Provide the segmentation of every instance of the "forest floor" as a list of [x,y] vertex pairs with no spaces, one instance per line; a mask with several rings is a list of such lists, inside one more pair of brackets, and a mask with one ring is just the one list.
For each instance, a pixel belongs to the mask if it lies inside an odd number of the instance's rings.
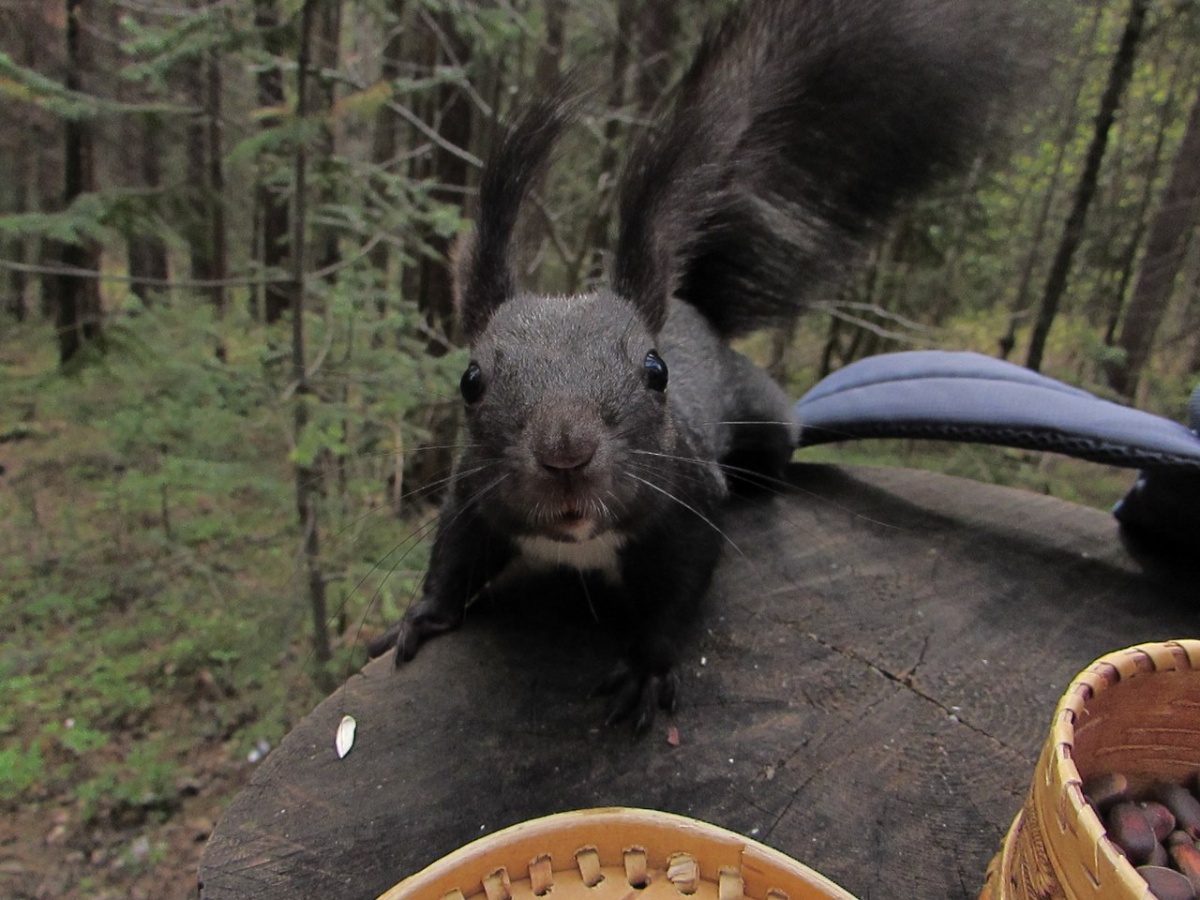
[[198,896],[197,867],[207,839],[229,800],[248,780],[254,766],[231,758],[228,748],[217,746],[197,748],[188,781],[180,785],[178,803],[170,816],[153,824],[109,820],[90,823],[80,818],[75,799],[69,792],[7,811],[0,821],[0,894],[12,900],[58,900],[189,900]]
[[[207,839],[230,799],[249,781],[254,769],[240,738],[218,732],[198,739],[192,727],[180,727],[214,704],[232,700],[208,669],[192,673],[192,691],[170,691],[113,723],[108,739],[97,738],[98,722],[63,720],[72,726],[66,734],[88,726],[91,736],[71,751],[47,739],[52,720],[21,722],[19,716],[41,705],[46,691],[33,689],[22,672],[37,672],[36,658],[72,642],[51,640],[55,649],[30,644],[30,628],[13,630],[10,620],[0,654],[0,683],[6,704],[16,701],[1,717],[0,743],[7,750],[0,760],[0,790],[9,795],[0,801],[0,895],[7,900],[183,900],[198,897],[197,867]],[[11,439],[0,438],[0,493],[26,489],[36,494],[41,515],[53,521],[54,476],[41,471],[37,442]],[[150,766],[161,768],[147,780],[120,769],[138,767],[132,746],[153,733],[162,749]],[[23,739],[41,750],[39,770],[22,779],[29,758],[13,755],[11,739]],[[9,548],[21,540],[19,517],[0,515],[0,542]],[[63,682],[57,690],[64,699],[76,693],[85,708],[95,706],[87,685],[78,690]],[[11,582],[0,590],[5,608],[24,591]],[[120,613],[99,626],[108,632],[119,628]],[[180,731],[180,745],[160,736]],[[41,558],[41,564],[65,565],[59,560]],[[70,628],[76,638],[92,629]],[[138,690],[132,685],[114,685],[114,690]],[[61,555],[70,558],[73,548],[61,546]],[[149,641],[155,641],[154,629],[144,630]],[[81,659],[85,671],[93,667]]]
[[[137,347],[72,375],[57,373],[48,329],[0,331],[0,748],[0,897],[11,900],[195,897],[198,859],[219,815],[250,778],[257,762],[320,698],[304,593],[299,587],[288,411],[266,378],[252,342],[231,348],[231,363],[216,366],[204,334],[174,333],[162,322]],[[360,632],[368,609],[376,622],[393,620],[408,591],[409,572],[378,564],[414,526],[399,521],[381,500],[386,490],[385,464],[368,455],[356,474],[342,480],[348,516],[329,517],[326,547],[333,656],[324,683],[341,681],[363,661]]]
[[[0,339],[0,697],[0,897],[13,900],[183,899],[197,896],[196,871],[205,843],[229,802],[249,781],[257,760],[319,701],[309,634],[310,613],[298,584],[289,416],[258,355],[264,336],[247,332],[243,348],[231,342],[226,363],[215,364],[204,338],[166,319],[132,351],[70,376],[57,373],[47,329],[9,332]],[[336,684],[361,664],[363,637],[395,620],[424,567],[422,547],[408,557],[419,524],[397,519],[385,498],[392,457],[370,449],[341,463],[327,498],[325,557],[335,658],[325,670]],[[981,480],[1013,484],[1104,507],[1124,493],[1130,476],[1086,464],[984,447],[934,448],[883,443],[804,452],[804,461],[868,462],[929,467]]]

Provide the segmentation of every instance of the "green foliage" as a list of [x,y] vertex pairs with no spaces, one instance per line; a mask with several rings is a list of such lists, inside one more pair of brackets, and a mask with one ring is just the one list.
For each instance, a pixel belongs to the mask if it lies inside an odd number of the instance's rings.
[[87,239],[102,239],[105,235],[102,218],[103,207],[96,195],[89,194],[83,196],[67,210],[61,213],[31,213],[0,216],[0,235],[11,238],[27,236],[37,236],[68,243],[75,243]]
[[22,795],[41,780],[45,776],[44,763],[39,749],[36,745],[28,748],[13,745],[0,747],[0,801],[11,802],[18,800]]
[[[238,316],[217,324],[203,304],[138,311],[120,324],[130,350],[67,377],[58,372],[51,356],[27,357],[22,348],[41,343],[37,326],[13,329],[0,343],[0,432],[17,436],[6,448],[8,492],[0,493],[0,679],[6,700],[0,715],[0,801],[9,802],[66,790],[90,816],[137,818],[171,811],[182,760],[204,743],[242,748],[277,739],[318,699],[310,678],[306,607],[290,548],[297,545],[290,455],[309,453],[321,481],[329,577],[339,588],[331,614],[338,633],[339,678],[363,660],[357,629],[364,620],[379,628],[399,613],[416,585],[425,551],[409,538],[419,526],[395,520],[385,490],[399,447],[419,444],[421,412],[433,396],[449,396],[461,357],[431,360],[422,345],[418,315],[390,300],[390,312],[377,316],[373,277],[366,271],[329,289],[310,325],[325,354],[314,366],[311,427],[290,451],[287,382],[264,348],[272,334]],[[212,359],[212,337],[221,332],[228,362]],[[181,705],[195,712],[180,720]]]
[[0,215],[0,238],[16,239],[35,238],[73,244],[91,241],[111,245],[118,239],[128,240],[138,236],[152,235],[178,246],[183,241],[166,222],[186,220],[186,213],[181,198],[153,190],[115,189],[83,193],[62,212],[40,212]]
[[123,103],[64,88],[60,83],[32,69],[18,64],[8,53],[0,52],[0,96],[24,103],[28,103],[64,119],[77,120],[116,114],[143,113],[182,113],[185,109],[169,102],[143,103]]
[[102,105],[93,97],[66,89],[56,82],[28,68],[18,65],[9,54],[0,52],[0,95],[19,101],[33,104],[66,119],[78,119],[98,115]]
[[51,723],[44,731],[45,736],[54,738],[61,747],[77,756],[82,756],[101,749],[108,745],[111,739],[109,734],[104,731],[86,727],[72,718],[63,723]]
[[208,51],[225,46],[236,46],[241,40],[219,9],[210,8],[200,12],[172,18],[157,18],[154,25],[146,25],[133,16],[123,16],[121,23],[125,36],[122,48],[134,61],[122,69],[122,77],[130,81],[139,81],[160,89],[165,89],[168,74]]
[[865,465],[909,468],[943,473],[985,483],[1006,486],[1058,497],[1071,502],[1107,510],[1128,491],[1132,483],[1132,474],[1126,470],[1049,454],[990,446],[920,441],[882,440],[842,445],[835,444],[805,449],[796,456],[798,462]]
[[171,756],[164,737],[135,744],[123,758],[101,766],[96,773],[79,784],[75,792],[85,818],[93,818],[102,813],[127,818],[132,817],[139,819],[148,813],[170,811],[179,804],[174,783],[178,773],[178,765]]

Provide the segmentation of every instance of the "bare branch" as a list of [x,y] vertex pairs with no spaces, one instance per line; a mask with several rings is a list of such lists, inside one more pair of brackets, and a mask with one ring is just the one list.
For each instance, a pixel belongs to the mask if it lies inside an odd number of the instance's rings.
[[[844,310],[848,310],[868,314],[884,320],[893,322],[912,331],[926,333],[935,333],[936,329],[890,311],[876,304],[850,301],[831,301],[812,304],[813,309],[835,315]],[[844,322],[850,320],[843,318]]]

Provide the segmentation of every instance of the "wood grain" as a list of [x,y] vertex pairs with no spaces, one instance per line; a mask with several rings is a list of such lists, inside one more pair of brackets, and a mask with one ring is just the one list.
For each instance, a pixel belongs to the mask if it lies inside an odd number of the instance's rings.
[[[235,800],[211,839],[200,869],[203,900],[294,897],[373,898],[403,877],[486,832],[551,812],[607,805],[645,807],[692,816],[753,837],[815,868],[861,898],[975,898],[989,861],[1024,796],[1057,699],[1072,677],[1098,655],[1136,642],[1196,635],[1195,571],[1146,570],[1123,546],[1108,515],[1037,495],[906,470],[795,465],[785,494],[768,502],[737,504],[725,523],[730,542],[699,624],[680,630],[685,647],[680,710],[638,742],[624,728],[602,728],[603,702],[586,697],[612,661],[617,643],[601,624],[610,613],[596,585],[586,597],[576,578],[520,585],[474,607],[463,630],[425,646],[413,663],[393,673],[389,657],[368,666],[316,709],[265,761],[249,788]],[[335,727],[345,712],[358,719],[356,747],[340,762],[333,749]],[[667,745],[667,724],[678,727],[681,746]]]

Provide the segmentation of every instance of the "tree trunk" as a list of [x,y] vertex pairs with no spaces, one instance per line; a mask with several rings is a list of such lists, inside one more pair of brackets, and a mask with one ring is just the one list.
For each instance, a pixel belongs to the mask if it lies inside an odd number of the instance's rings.
[[[416,11],[409,41],[408,66],[417,74],[432,74],[441,58],[436,34],[430,23],[428,10],[421,8]],[[423,270],[421,260],[426,251],[426,231],[418,225],[408,231],[404,252],[404,260],[401,271],[401,297],[417,303],[421,295]],[[408,178],[414,183],[429,183],[433,176],[433,158],[436,150],[414,125],[409,125],[408,139],[411,146],[426,148],[421,152],[413,154],[408,163]],[[413,90],[402,100],[420,121],[435,127],[437,123],[434,99],[428,90]]]
[[[29,128],[26,123],[15,130],[12,165],[7,167],[11,174],[13,191],[12,212],[19,214],[30,211],[33,188],[31,184],[32,168],[30,161],[34,144],[28,139]],[[19,268],[14,268],[8,271],[8,283],[9,293],[4,305],[4,311],[17,321],[24,321],[29,315],[26,293],[28,273]],[[19,235],[8,242],[9,252],[14,261],[20,265],[28,264],[30,257],[28,239]]]
[[[34,163],[38,210],[45,213],[61,210],[65,191],[63,177],[65,170],[65,133],[57,122],[53,125],[41,117],[36,117],[32,129],[32,137],[36,146],[46,148],[45,152],[34,155]],[[57,318],[60,303],[61,278],[56,270],[63,256],[63,244],[49,237],[39,236],[34,258],[39,269],[39,314],[46,319]]]
[[1183,262],[1189,234],[1200,219],[1200,94],[1193,105],[1181,144],[1178,149],[1170,178],[1150,228],[1146,250],[1117,345],[1125,352],[1124,362],[1107,366],[1108,382],[1112,388],[1128,398],[1133,396],[1143,369],[1149,358],[1155,334],[1165,314],[1175,281]]
[[227,292],[224,283],[228,278],[227,240],[225,218],[225,189],[223,163],[222,119],[222,83],[219,51],[214,49],[209,52],[207,79],[207,143],[208,183],[211,194],[210,239],[213,266],[212,276],[216,282],[210,292],[211,300],[219,315],[223,315],[227,301]]
[[[62,246],[61,265],[64,271],[58,275],[56,322],[60,364],[67,365],[88,345],[103,349],[102,313],[97,275],[100,267],[100,251],[95,241],[84,240]],[[93,128],[87,118],[66,118],[64,133],[64,208],[83,194],[94,190]],[[88,52],[82,20],[85,0],[66,0],[67,19],[66,24],[67,59],[66,86],[70,92],[82,92],[84,75],[88,62]],[[85,270],[87,274],[73,274],[73,270]]]
[[[614,210],[619,154],[618,140],[621,129],[618,114],[626,104],[629,66],[636,8],[636,0],[618,0],[616,26],[611,62],[608,108],[609,117],[604,129],[604,147],[601,155],[597,194],[598,207],[588,232],[586,244],[580,259],[589,261],[587,267],[588,278],[593,280],[603,275],[605,252],[609,245],[609,232]],[[569,290],[578,290],[580,280],[578,272],[573,275]]]
[[[297,60],[297,94],[296,117],[299,126],[293,161],[294,207],[292,219],[291,285],[292,311],[293,442],[297,445],[301,442],[309,421],[308,408],[310,393],[307,371],[304,306],[306,289],[305,248],[309,154],[303,131],[309,112],[309,74],[314,20],[319,13],[322,0],[305,0],[301,13],[300,39]],[[313,651],[318,664],[317,679],[321,688],[332,689],[332,679],[326,667],[332,656],[328,627],[328,617],[324,575],[321,568],[318,503],[320,474],[317,465],[296,464],[294,483],[310,609],[313,626]]]
[[[841,289],[841,297],[855,299],[866,307],[876,306],[876,297],[886,276],[884,270],[889,265],[887,257],[893,236],[889,235],[888,240],[877,244],[871,251],[857,280],[847,284]],[[864,332],[862,328],[854,327],[850,339],[849,347],[843,343],[843,330],[847,323],[839,315],[833,314],[830,318],[830,324],[822,351],[817,378],[824,378],[834,370],[835,356],[838,369],[852,360],[854,351],[861,342]]]
[[[999,358],[1006,360],[1015,347],[1018,324],[1025,314],[1034,272],[1040,256],[1042,244],[1064,169],[1066,152],[1077,129],[1083,91],[1086,86],[1090,60],[1084,55],[1076,70],[1072,88],[1068,94],[1070,107],[1065,113],[1064,123],[1056,142],[1057,149],[1048,184],[1039,209],[1032,238],[1022,266],[1017,288],[1012,302],[1007,329],[998,342]],[[1104,6],[1097,5],[1089,30],[1082,43],[1083,48],[1089,49],[1095,45],[1095,38],[1104,15]]]
[[925,316],[938,328],[959,309],[960,298],[956,292],[962,262],[971,240],[970,218],[973,210],[978,206],[978,196],[981,177],[984,173],[985,155],[979,152],[974,158],[965,178],[958,187],[957,200],[952,209],[944,207],[939,217],[947,234],[955,236],[941,256],[938,275],[931,293],[922,303]]
[[[316,30],[313,52],[313,61],[315,65],[315,107],[312,111],[321,118],[321,137],[319,150],[324,160],[332,160],[337,152],[338,140],[334,115],[337,81],[325,74],[336,71],[340,63],[342,0],[321,0],[314,26]],[[339,234],[335,227],[320,227],[314,235],[316,268],[323,270],[333,270],[340,261]],[[331,205],[338,201],[338,187],[326,176],[319,188],[320,204]],[[327,172],[332,172],[332,167],[327,167]]]
[[[6,180],[0,184],[0,212],[21,215],[31,211],[34,193],[30,183],[35,151],[41,149],[32,139],[34,111],[19,107],[14,109],[6,103],[4,108],[9,114],[8,128],[0,133],[0,152],[3,156],[1,170],[6,173]],[[28,274],[23,268],[30,260],[29,241],[25,236],[17,235],[9,239],[0,240],[0,254],[16,263],[15,267],[0,270],[0,314],[24,322],[28,314],[26,295]],[[26,28],[23,19],[16,11],[0,7],[0,35],[17,37],[17,41],[3,41],[18,64],[27,67],[32,63],[32,28]]]
[[1133,280],[1138,252],[1149,227],[1150,213],[1156,184],[1163,165],[1163,153],[1168,129],[1175,120],[1178,111],[1177,98],[1178,81],[1185,68],[1181,63],[1182,50],[1176,57],[1168,92],[1163,108],[1150,160],[1144,175],[1143,188],[1133,220],[1133,228],[1120,256],[1118,282],[1113,294],[1113,299],[1106,314],[1104,340],[1105,346],[1113,346],[1116,340],[1116,331],[1121,318],[1130,284]]
[[1190,287],[1190,292],[1185,320],[1189,327],[1189,332],[1192,338],[1186,370],[1189,376],[1200,376],[1200,267],[1197,268]]
[[[268,280],[261,297],[261,307],[264,320],[269,323],[278,322],[290,308],[293,301],[286,285],[278,280],[286,267],[289,235],[289,209],[285,192],[272,181],[276,168],[275,161],[264,153],[258,161],[254,219],[257,229],[257,242],[261,265]],[[276,60],[281,59],[285,50],[277,0],[255,0],[254,25],[264,50]],[[277,63],[263,67],[256,76],[257,102],[262,110],[282,110],[286,102],[282,69]],[[281,118],[277,111],[263,115],[260,126],[265,132],[281,127]]]
[[539,90],[547,92],[552,91],[561,76],[561,63],[564,46],[565,0],[544,0],[545,34],[544,40],[538,50],[535,72],[535,79]]
[[[228,275],[226,236],[224,213],[224,182],[221,125],[221,75],[219,54],[216,49],[210,49],[191,61],[190,92],[193,104],[202,111],[189,125],[186,136],[188,177],[195,197],[193,208],[194,217],[190,231],[191,259],[190,275],[195,280],[209,283],[205,290],[218,313],[223,313],[226,303],[226,289],[224,283]],[[214,0],[205,0],[210,6]]]
[[[6,133],[14,160],[7,170],[14,191],[13,212],[20,213],[57,209],[62,199],[60,125],[51,121],[47,112],[26,106],[11,121]],[[60,46],[61,36],[51,32],[46,21],[31,22],[30,11],[13,9],[0,13],[0,33],[15,39],[11,49],[19,65],[32,70],[39,61],[46,66],[47,48]],[[45,315],[49,291],[44,285],[57,283],[53,276],[36,275],[15,268],[9,272],[11,294],[7,311],[20,321],[32,314],[29,288],[40,284],[47,297],[43,299],[42,310]],[[24,236],[14,240],[11,246],[14,259],[20,264],[55,264],[61,257],[61,250],[39,257],[45,251],[35,236]]]
[[833,360],[836,355],[840,355],[842,350],[841,341],[842,320],[835,316],[830,316],[828,332],[823,346],[817,376],[819,380],[828,376],[833,370]]
[[1046,342],[1067,283],[1073,258],[1082,240],[1087,214],[1096,191],[1101,164],[1104,157],[1110,131],[1123,95],[1130,79],[1150,0],[1132,0],[1119,48],[1113,60],[1105,90],[1102,96],[1083,170],[1076,188],[1073,203],[1056,254],[1049,271],[1026,359],[1026,366],[1036,372],[1041,368]]
[[[455,318],[452,281],[449,264],[452,238],[428,230],[424,237],[426,252],[422,254],[419,265],[419,286],[416,301],[427,322],[437,330],[447,334],[452,331]],[[469,100],[458,86],[447,84],[437,88],[438,133],[451,145],[464,149],[469,148],[472,132],[472,118]],[[432,181],[436,186],[430,191],[430,199],[436,203],[461,205],[470,174],[467,160],[439,146],[433,150]],[[436,30],[444,36],[446,43],[438,53],[441,64],[466,67],[471,60],[472,47],[458,26],[454,11],[442,11],[435,15]],[[431,352],[444,352],[446,348],[432,345]]]
[[[394,162],[399,144],[399,116],[388,104],[383,104],[376,114],[372,139],[371,160],[378,171],[389,171]],[[403,32],[400,26],[405,0],[391,0],[389,7],[392,20],[390,34],[383,51],[380,78],[389,84],[389,97],[401,73],[401,63],[403,51]],[[378,235],[379,240],[372,249],[369,257],[372,265],[378,271],[380,285],[385,288],[388,284],[391,255],[389,243],[384,235]],[[386,290],[381,290],[377,302],[378,313],[382,316],[386,311]],[[384,181],[385,176],[377,177],[375,185],[377,196],[387,197]]]
[[673,70],[671,53],[678,34],[680,23],[677,4],[669,2],[646,2],[643,7],[641,20],[638,31],[639,64],[635,78],[634,92],[639,112],[644,115],[649,113],[658,103],[670,84]]
[[[169,275],[166,243],[157,235],[141,231],[128,237],[128,270],[131,281],[130,290],[145,305],[151,304],[155,296],[165,291]],[[155,115],[147,115],[131,123],[134,127],[129,129],[131,142],[136,148],[141,188],[157,191],[162,187],[161,159],[163,154],[162,139],[162,122]]]

